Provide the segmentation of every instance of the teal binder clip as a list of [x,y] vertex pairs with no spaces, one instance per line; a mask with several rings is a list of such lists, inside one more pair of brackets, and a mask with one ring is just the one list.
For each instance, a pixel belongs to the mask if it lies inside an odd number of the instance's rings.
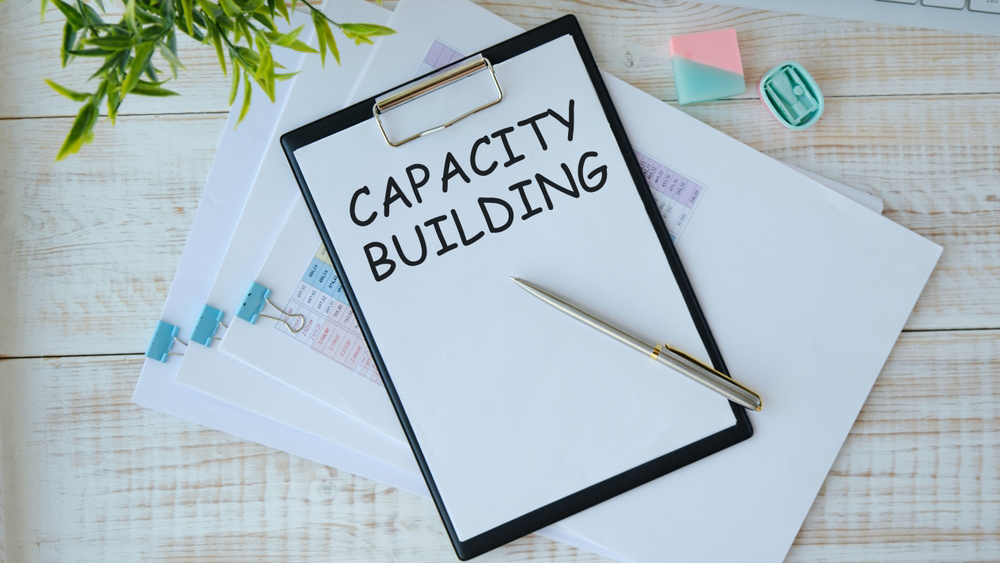
[[192,334],[191,333],[190,342],[196,342],[204,346],[209,347],[218,329],[219,325],[226,326],[222,321],[225,315],[223,311],[207,305],[205,305]]
[[146,357],[165,363],[171,353],[170,351],[175,340],[184,344],[183,342],[176,338],[178,331],[178,327],[160,320],[157,324],[150,342],[145,353]]
[[[301,314],[292,314],[283,310],[270,301],[271,290],[253,281],[246,295],[235,316],[255,325],[259,317],[268,318],[284,324],[293,333],[300,332],[305,325],[305,316]],[[263,314],[262,310],[267,303],[280,312],[286,317],[280,318]],[[285,319],[291,319],[296,317],[301,320],[294,326]]]
[[789,129],[796,130],[806,129],[817,122],[824,110],[824,98],[817,84],[805,68],[797,63],[788,61],[770,70],[761,79],[758,86],[760,99],[776,119]]

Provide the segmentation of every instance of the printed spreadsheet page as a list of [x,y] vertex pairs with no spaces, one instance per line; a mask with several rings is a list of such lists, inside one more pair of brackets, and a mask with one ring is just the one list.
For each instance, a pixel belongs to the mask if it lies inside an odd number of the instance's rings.
[[[556,500],[735,424],[729,402],[530,297],[508,279],[516,275],[560,292],[653,339],[666,341],[703,358],[705,351],[590,80],[573,40],[568,35],[495,66],[506,96],[502,104],[461,121],[443,134],[422,139],[398,150],[388,147],[370,120],[297,150],[295,155],[338,252],[460,539],[467,539]],[[405,169],[417,163],[428,170],[426,181],[408,182]],[[478,161],[470,162],[470,147],[486,135]],[[515,125],[532,117],[537,127]]]

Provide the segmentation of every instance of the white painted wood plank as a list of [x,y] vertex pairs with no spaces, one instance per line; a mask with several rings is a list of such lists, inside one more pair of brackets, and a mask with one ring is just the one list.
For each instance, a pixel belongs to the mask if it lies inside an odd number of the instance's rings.
[[69,125],[69,119],[0,120],[0,297],[6,304],[7,322],[0,323],[0,356],[23,356],[142,352],[158,317],[184,245],[226,116],[200,115],[181,117],[149,117],[121,119],[114,133],[102,123],[94,146],[88,146],[69,163],[53,163],[54,148]]
[[[665,2],[641,5],[608,0],[587,1],[579,0],[543,5],[497,1],[482,2],[485,7],[524,27],[530,28],[567,13],[577,14],[601,67],[662,99],[676,100],[666,41],[672,35],[734,26],[738,31],[749,91],[744,97],[755,98],[754,85],[767,69],[786,60],[797,60],[808,68],[828,96],[840,96],[1000,92],[1000,38],[905,28],[808,16],[781,14],[682,2]],[[51,91],[42,79],[50,78],[72,89],[84,89],[86,79],[100,63],[78,60],[62,70],[59,64],[58,47],[61,37],[62,15],[52,7],[44,23],[39,23],[37,2],[30,0],[7,0],[0,5],[0,56],[4,60],[6,80],[0,81],[0,118],[9,117],[76,115],[77,105]],[[214,51],[190,41],[180,40],[181,58],[188,69],[171,87],[183,95],[169,99],[132,97],[122,106],[122,113],[161,113],[225,111],[230,81],[221,74]]]
[[[19,562],[50,561],[94,562],[163,560],[168,561],[451,561],[455,556],[431,501],[131,404],[130,397],[142,362],[138,358],[0,360],[0,424],[6,444],[0,463],[17,493],[7,497],[9,560]],[[482,561],[558,560],[568,562],[591,562],[603,559],[533,535],[485,556]]]
[[788,559],[795,561],[1000,561],[1000,346],[1000,331],[958,331],[954,332],[905,334],[897,345],[857,421],[797,539]]
[[[1,463],[7,480],[7,550],[11,561],[120,561],[156,558],[168,560],[260,560],[445,561],[454,557],[430,501],[132,405],[128,400],[141,363],[136,357],[0,361],[0,426],[4,448]],[[894,350],[789,555],[790,561],[938,561],[1000,560],[1000,330],[905,334]],[[487,561],[597,561],[596,557],[532,536],[483,559]]]

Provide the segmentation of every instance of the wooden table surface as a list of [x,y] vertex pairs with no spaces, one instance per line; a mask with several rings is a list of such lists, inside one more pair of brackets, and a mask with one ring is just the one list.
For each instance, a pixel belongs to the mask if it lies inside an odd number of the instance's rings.
[[[0,561],[275,560],[453,561],[453,554],[431,501],[131,404],[144,349],[170,286],[227,113],[228,80],[220,75],[214,52],[189,42],[180,45],[187,70],[173,86],[182,97],[128,99],[115,128],[101,120],[95,142],[61,164],[52,161],[78,107],[47,88],[43,77],[80,89],[92,70],[84,61],[58,68],[62,16],[54,10],[39,24],[37,0],[8,0],[0,3],[0,396]],[[749,84],[778,62],[796,59],[812,72],[827,96],[827,111],[817,126],[805,132],[787,132],[768,117],[752,90],[733,100],[687,107],[683,110],[770,155],[877,195],[885,201],[885,216],[944,246],[944,254],[788,555],[791,560],[1000,561],[1000,38],[905,28],[662,0],[489,0],[485,7],[527,28],[568,12],[577,14],[603,68],[666,101],[676,101],[665,43],[672,34],[736,27]],[[533,535],[487,555],[482,561],[595,561],[601,558]]]

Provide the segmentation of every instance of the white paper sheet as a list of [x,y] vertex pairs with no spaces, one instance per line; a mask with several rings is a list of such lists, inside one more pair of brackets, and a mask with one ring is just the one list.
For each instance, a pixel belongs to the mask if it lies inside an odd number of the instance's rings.
[[[707,361],[699,335],[621,153],[572,37],[565,36],[493,66],[505,91],[503,103],[458,122],[446,131],[397,148],[387,145],[372,119],[294,151],[296,159],[330,233],[459,538],[467,539],[736,424],[727,400],[684,377],[669,377],[647,357],[538,302],[509,281],[512,274],[550,287],[654,340],[664,340]],[[424,179],[407,185],[405,171],[420,166]],[[668,396],[673,408],[662,408]]]
[[[214,349],[192,345],[182,360],[173,356],[166,364],[146,359],[132,401],[189,420],[408,490],[426,494],[424,484],[415,471],[411,454],[396,441],[287,387]],[[242,124],[234,130],[236,112],[230,115],[177,271],[161,318],[181,328],[181,335],[188,335],[208,298],[213,276],[223,259],[258,168],[246,164],[262,161],[293,85],[303,76],[277,84],[275,104],[259,96]],[[236,399],[237,405],[197,392],[173,381],[178,371],[197,376],[227,372],[235,383],[227,389],[227,395]],[[330,10],[347,21],[385,22],[388,12],[361,0],[338,0]],[[354,83],[371,49],[342,45],[343,68],[329,70],[345,81],[343,97]],[[301,66],[302,54],[277,49],[274,56],[291,71]],[[322,420],[328,432],[302,432],[315,420]],[[262,214],[273,225],[282,223],[284,215],[276,215]],[[271,411],[284,423],[261,416],[255,410]],[[263,261],[262,253],[250,252],[244,258]],[[308,18],[295,16],[293,26],[308,22]],[[348,62],[360,57],[360,63],[352,68]],[[315,107],[305,110],[325,113],[324,109]],[[301,37],[312,36],[308,26]],[[251,274],[258,267],[251,262]],[[286,199],[289,205],[296,199]]]
[[[369,360],[368,350],[344,297],[338,299],[302,282],[303,267],[313,262],[320,241],[314,222],[303,201],[295,204],[264,266],[250,278],[272,290],[272,301],[287,311],[307,315],[304,328],[297,334],[291,333],[284,324],[261,318],[255,324],[239,321],[232,322],[221,344],[222,351],[314,398],[405,444],[405,437],[373,362]],[[324,303],[315,303],[324,309],[332,308],[338,322],[316,324],[320,313],[307,306],[322,298]],[[227,379],[225,373],[197,380],[181,379],[183,383],[202,389],[219,387],[212,379]],[[317,329],[326,331],[320,338],[313,334]]]

